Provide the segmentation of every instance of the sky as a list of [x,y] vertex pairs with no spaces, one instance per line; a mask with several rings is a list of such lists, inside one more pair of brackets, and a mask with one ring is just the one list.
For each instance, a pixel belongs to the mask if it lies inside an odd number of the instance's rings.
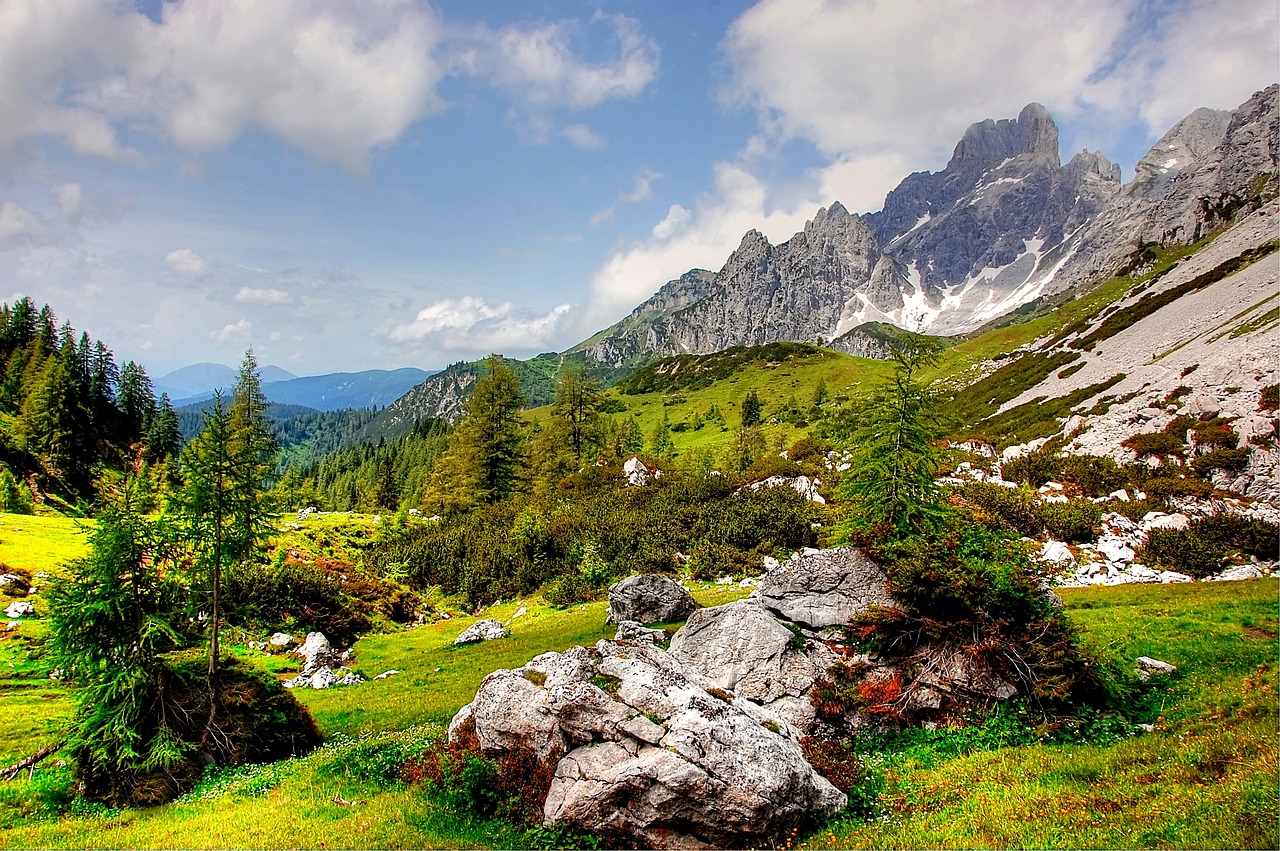
[[563,350],[622,317],[667,281],[694,267],[717,269],[752,227],[779,243],[834,200],[859,213],[878,210],[886,193],[911,171],[940,170],[969,123],[1013,117],[1031,100],[1047,105],[1059,124],[1063,161],[1082,149],[1103,150],[1131,178],[1135,162],[1175,122],[1199,106],[1232,109],[1280,76],[1280,14],[1273,0],[759,0],[523,0],[180,0],[0,0],[0,302],[28,296],[157,376],[195,362],[238,363],[245,349],[298,375],[408,366],[433,369],[496,351],[515,357]]

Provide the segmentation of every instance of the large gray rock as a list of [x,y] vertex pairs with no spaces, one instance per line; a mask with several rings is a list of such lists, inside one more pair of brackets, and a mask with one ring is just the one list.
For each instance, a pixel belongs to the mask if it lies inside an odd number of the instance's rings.
[[758,605],[744,600],[725,605],[696,611],[672,638],[670,653],[678,661],[706,677],[721,688],[765,706],[803,732],[809,733],[816,716],[807,695],[814,683],[838,657],[821,642],[807,639],[797,631],[790,629]]
[[887,580],[881,567],[855,547],[843,547],[836,549],[798,553],[763,576],[758,587],[760,604],[785,619],[814,629],[847,624],[852,617],[865,611],[871,606],[892,606],[894,602],[887,588]]
[[793,737],[773,731],[780,727],[751,702],[728,694],[657,647],[600,640],[592,649],[577,646],[564,653],[544,653],[516,671],[496,671],[484,679],[472,704],[460,711],[451,731],[470,719],[483,749],[493,756],[518,747],[530,747],[541,756],[559,760],[544,806],[545,823],[568,825],[638,847],[757,846],[779,842],[806,819],[833,815],[845,807],[847,798],[811,768]]
[[322,668],[335,666],[339,662],[339,658],[326,636],[320,632],[313,632],[308,634],[304,643],[292,652],[303,659],[302,677],[309,678]]
[[698,606],[688,591],[671,578],[660,574],[641,574],[628,577],[611,585],[609,589],[609,605],[607,623],[619,623],[630,620],[643,624],[660,622],[667,623],[685,620]]
[[453,645],[460,645],[498,639],[504,637],[507,633],[506,627],[499,621],[491,619],[484,619],[477,622],[468,627],[454,639]]

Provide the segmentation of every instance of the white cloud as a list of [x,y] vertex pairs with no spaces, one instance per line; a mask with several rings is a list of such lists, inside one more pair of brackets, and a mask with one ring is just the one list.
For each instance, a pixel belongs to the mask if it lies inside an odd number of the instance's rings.
[[[1254,89],[1272,82],[1278,62],[1276,5],[1245,0],[1176,0],[1153,15],[1136,0],[1082,0],[1069,4],[1028,4],[1015,0],[941,4],[887,0],[839,3],[828,0],[761,0],[732,23],[722,43],[728,74],[719,94],[727,105],[752,109],[760,126],[733,161],[716,163],[713,189],[691,204],[673,204],[644,240],[617,249],[593,275],[581,332],[589,333],[614,320],[669,280],[694,267],[718,269],[749,228],[761,229],[774,243],[792,236],[818,208],[839,200],[854,213],[878,209],[885,194],[912,170],[940,167],[967,126],[984,118],[1014,117],[1030,101],[1045,103],[1058,118],[1075,121],[1078,135],[1099,146],[1123,136],[1138,115],[1152,139],[1197,106],[1234,107]],[[795,139],[811,142],[826,161],[801,177],[782,184],[759,176],[773,171],[782,145]],[[1111,136],[1099,138],[1091,128],[1109,124]]]
[[692,216],[689,210],[678,204],[672,204],[669,209],[667,215],[657,224],[652,228],[652,235],[659,240],[666,240],[686,226],[691,220]]
[[[658,74],[658,47],[631,17],[596,13],[590,25],[569,21],[514,24],[500,28],[449,26],[429,5],[411,0],[271,0],[189,0],[159,4],[159,21],[153,21],[129,3],[96,0],[5,0],[0,13],[0,157],[27,138],[56,137],[78,154],[137,161],[139,153],[121,144],[117,128],[157,133],[194,152],[223,148],[251,127],[263,129],[320,159],[335,162],[355,173],[366,171],[371,153],[396,141],[411,125],[448,107],[437,88],[447,74],[477,76],[510,98],[516,127],[537,144],[558,136],[583,149],[600,148],[606,140],[583,123],[556,128],[553,112],[587,110],[609,100],[635,98]],[[597,26],[609,33],[612,56],[599,62],[586,59],[575,50],[575,38]]]
[[566,139],[576,147],[585,150],[598,150],[607,146],[607,140],[584,124],[573,124],[562,128],[559,132],[560,136]]
[[380,332],[391,342],[418,348],[481,355],[492,351],[507,352],[537,352],[557,342],[561,324],[571,305],[561,304],[541,316],[520,310],[509,301],[491,305],[482,297],[464,296],[457,299],[445,299],[424,307],[410,322],[388,321]]
[[590,220],[590,224],[594,227],[607,223],[613,219],[617,209],[620,205],[638,203],[649,199],[653,196],[652,186],[655,182],[663,178],[663,174],[656,172],[646,166],[633,176],[631,188],[623,192],[612,202],[594,213]]
[[225,344],[231,342],[244,342],[249,339],[252,331],[252,324],[248,319],[242,318],[237,321],[226,325],[218,330],[211,332],[209,336],[218,344]]
[[172,270],[182,275],[193,278],[205,275],[209,270],[209,265],[204,259],[190,248],[180,248],[169,252],[165,257],[165,261]]
[[[588,62],[574,50],[573,39],[583,28],[577,22],[567,21],[508,26],[495,30],[483,25],[473,28],[452,60],[454,69],[480,78],[512,98],[511,119],[530,143],[543,144],[550,140],[554,125],[552,114],[559,110],[582,111],[610,100],[635,98],[657,78],[660,52],[657,43],[643,33],[637,21],[624,15],[596,14],[591,24],[611,26],[617,56],[603,62]],[[598,146],[604,140],[583,125],[569,125],[556,133],[581,147]]]
[[0,207],[0,250],[36,234],[40,228],[41,222],[37,216],[15,202],[5,201]]
[[1118,113],[1138,113],[1152,137],[1160,135],[1191,111],[1202,106],[1232,110],[1253,92],[1275,81],[1280,63],[1280,5],[1250,0],[1182,0],[1148,21],[1153,30],[1147,38],[1137,39],[1112,72],[1100,81],[1092,93],[1099,103]]
[[54,187],[53,194],[58,205],[63,220],[73,224],[78,222],[85,213],[85,201],[81,184],[74,182],[70,182]]
[[274,306],[286,304],[290,302],[290,293],[285,290],[274,288],[245,287],[240,288],[233,299],[240,303]]
[[1026,4],[1016,0],[944,4],[882,0],[845,4],[808,0],[762,0],[732,23],[722,46],[732,68],[723,95],[729,102],[754,108],[764,129],[779,137],[808,139],[830,156],[898,151],[915,160],[947,151],[967,125],[984,117],[1015,115],[1028,101],[1040,101],[1059,114],[1076,111],[1125,30],[1126,19],[1136,0],[1084,0],[1069,4]]

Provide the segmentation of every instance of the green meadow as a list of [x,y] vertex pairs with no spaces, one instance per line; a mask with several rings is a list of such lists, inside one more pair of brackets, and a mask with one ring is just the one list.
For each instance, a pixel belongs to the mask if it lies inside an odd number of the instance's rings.
[[[1277,712],[1278,609],[1275,579],[1246,582],[1067,590],[1061,595],[1087,641],[1130,658],[1147,654],[1180,667],[1171,681],[1146,694],[1132,712],[1151,732],[1126,724],[1074,741],[990,722],[962,736],[946,731],[896,737],[866,751],[875,779],[869,814],[852,815],[794,838],[795,844],[813,848],[968,847],[1140,847],[1275,848],[1280,840]],[[451,640],[476,618],[460,617],[364,638],[356,644],[355,668],[370,677],[394,668],[399,674],[358,686],[296,693],[312,712],[329,743],[306,757],[217,773],[176,803],[150,809],[109,810],[72,801],[70,769],[56,757],[0,787],[0,846],[18,848],[408,848],[537,847],[558,841],[542,831],[457,817],[441,800],[387,773],[388,754],[412,752],[439,738],[441,728],[492,669],[518,666],[534,655],[608,637],[603,602],[553,610],[536,596],[495,605],[481,614],[511,623],[509,638],[456,648]],[[0,762],[7,764],[51,741],[71,710],[66,691],[48,678],[40,658],[41,621],[29,619],[0,642]],[[10,535],[48,533],[47,546],[31,546],[29,559],[10,548],[7,563],[19,568],[46,567],[59,550],[68,558],[82,551],[83,536],[75,521],[43,517],[41,526],[4,517]],[[702,605],[718,605],[746,593],[733,586],[701,585],[694,592]],[[283,672],[286,659],[239,647],[236,652]]]

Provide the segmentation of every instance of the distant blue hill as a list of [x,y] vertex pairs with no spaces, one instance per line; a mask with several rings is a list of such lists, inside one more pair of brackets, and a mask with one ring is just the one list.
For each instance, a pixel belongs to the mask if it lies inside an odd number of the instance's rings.
[[[238,370],[223,364],[204,362],[183,367],[154,380],[153,388],[157,397],[162,393],[168,393],[172,400],[196,400],[210,397],[214,389],[219,388],[229,391],[238,378]],[[296,375],[273,364],[261,368],[260,372],[264,384],[297,379]]]
[[[387,407],[433,373],[416,368],[402,368],[394,370],[371,370],[353,373],[334,373],[316,376],[294,377],[284,380],[266,381],[266,368],[263,369],[263,390],[269,401],[283,405],[296,405],[323,412],[352,408]],[[209,399],[213,394],[211,389],[174,399],[175,407],[188,406]],[[234,373],[230,381],[220,386],[228,392],[235,379]],[[159,381],[156,392],[160,392]]]

